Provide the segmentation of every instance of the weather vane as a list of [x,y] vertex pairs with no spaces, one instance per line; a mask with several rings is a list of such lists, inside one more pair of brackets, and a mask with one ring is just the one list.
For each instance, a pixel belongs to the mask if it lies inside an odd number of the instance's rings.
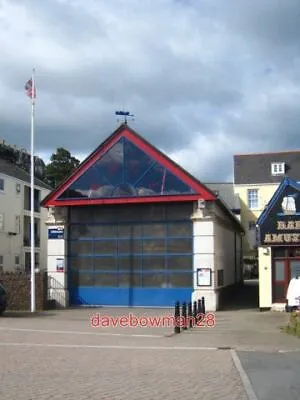
[[[115,111],[115,115],[119,116],[120,117],[124,117],[124,123],[127,124],[127,121],[128,117],[132,118],[133,121],[135,116],[128,111]],[[119,123],[119,118],[117,120]]]

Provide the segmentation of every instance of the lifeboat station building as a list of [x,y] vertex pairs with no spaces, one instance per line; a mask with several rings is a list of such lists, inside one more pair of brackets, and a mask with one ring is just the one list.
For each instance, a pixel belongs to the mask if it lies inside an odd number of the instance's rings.
[[214,311],[219,308],[223,297],[242,281],[242,241],[243,229],[238,219],[212,191],[143,138],[126,124],[121,124],[93,153],[88,156],[72,174],[43,200],[42,205],[48,209],[48,274],[50,278],[50,297],[64,307],[73,306],[173,307],[176,301],[193,301],[205,296],[207,310]]
[[288,286],[291,279],[300,276],[300,184],[289,178],[282,179],[282,181],[267,206],[258,219],[257,222],[259,265],[259,306],[262,311],[271,309],[276,310],[284,310],[286,305],[286,298]]

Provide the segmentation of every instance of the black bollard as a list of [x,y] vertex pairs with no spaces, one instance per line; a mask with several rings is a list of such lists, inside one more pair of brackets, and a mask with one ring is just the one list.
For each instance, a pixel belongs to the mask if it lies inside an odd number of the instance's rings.
[[178,302],[175,303],[175,307],[174,320],[175,318],[174,330],[175,334],[180,333],[180,303]]
[[198,320],[202,319],[201,318],[202,310],[202,303],[200,299],[198,299],[197,304],[197,312]]
[[205,299],[206,298],[202,297],[202,311],[204,315],[205,313]]
[[186,330],[187,328],[187,306],[185,301],[182,306],[182,310],[183,324],[183,330]]
[[194,316],[193,320],[194,324],[195,325],[197,321],[197,303],[198,302],[194,301],[193,306],[193,318]]
[[190,301],[188,304],[188,314],[189,324],[189,328],[192,328],[193,326],[193,317],[192,308],[192,304]]

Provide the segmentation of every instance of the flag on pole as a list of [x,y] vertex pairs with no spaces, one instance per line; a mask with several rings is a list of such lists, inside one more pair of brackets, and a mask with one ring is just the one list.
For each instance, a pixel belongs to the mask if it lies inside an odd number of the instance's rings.
[[26,82],[25,87],[25,89],[26,93],[29,97],[33,99],[34,98],[36,98],[36,89],[34,84],[33,86],[33,82],[32,79],[30,79]]

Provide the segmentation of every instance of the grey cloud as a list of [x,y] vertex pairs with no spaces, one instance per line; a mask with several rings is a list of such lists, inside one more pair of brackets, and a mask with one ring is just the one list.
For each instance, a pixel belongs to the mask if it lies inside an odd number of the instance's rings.
[[0,87],[4,87],[2,96],[5,100],[0,110],[0,135],[10,142],[29,147],[29,106],[23,91],[25,81],[29,78],[32,66],[37,67],[37,151],[53,152],[57,146],[63,146],[76,153],[88,153],[101,143],[117,126],[114,110],[125,108],[137,115],[131,126],[148,140],[171,156],[187,149],[189,156],[180,160],[185,168],[191,167],[200,180],[222,180],[232,176],[232,155],[238,152],[276,150],[299,147],[298,130],[300,120],[298,109],[300,97],[299,1],[293,0],[282,1],[276,0],[252,1],[242,0],[212,1],[132,0],[94,1],[46,0],[42,2],[31,0],[13,0],[1,11],[0,44],[2,52],[0,63]]

